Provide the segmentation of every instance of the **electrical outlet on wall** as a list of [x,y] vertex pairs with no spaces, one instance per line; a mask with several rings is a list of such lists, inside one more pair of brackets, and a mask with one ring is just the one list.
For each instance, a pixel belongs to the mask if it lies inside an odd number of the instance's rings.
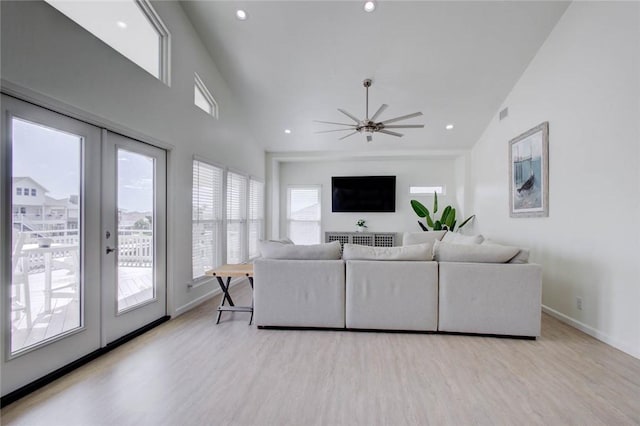
[[583,306],[582,301],[583,303],[582,297],[576,297],[576,307],[578,310],[582,310]]

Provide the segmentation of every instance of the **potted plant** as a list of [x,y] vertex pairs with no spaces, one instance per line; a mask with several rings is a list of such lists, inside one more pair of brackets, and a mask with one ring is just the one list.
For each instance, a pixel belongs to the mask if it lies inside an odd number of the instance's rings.
[[365,223],[366,221],[363,219],[359,219],[356,224],[356,228],[357,232],[364,232],[367,227]]
[[[423,204],[416,200],[411,200],[410,202],[413,209],[420,218],[425,218],[426,225],[419,221],[417,222],[423,231],[435,230],[434,231],[442,230],[455,231],[457,222],[456,221],[456,210],[450,206],[445,207],[439,219],[435,218],[438,211],[438,206],[437,193],[434,192],[433,217],[430,212]],[[458,227],[459,230],[472,220],[476,215],[472,215],[464,220]]]

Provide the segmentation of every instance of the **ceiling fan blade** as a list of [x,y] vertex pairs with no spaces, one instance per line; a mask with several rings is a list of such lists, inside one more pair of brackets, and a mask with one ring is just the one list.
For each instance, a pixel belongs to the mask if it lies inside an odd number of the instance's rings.
[[355,134],[359,132],[355,131],[347,135],[340,138],[338,139],[341,140],[342,140]]
[[383,124],[390,123],[402,120],[419,116],[423,115],[422,112],[418,112],[410,114],[404,116],[398,117],[383,121],[380,123]]
[[321,121],[317,120],[313,120],[313,122],[326,124],[330,124],[347,126],[356,127],[356,125],[352,124],[348,124],[335,122]]
[[425,125],[384,125],[384,128],[399,128],[424,128]]
[[313,132],[317,134],[324,133],[334,132],[347,131],[351,131],[355,129],[351,128],[346,128],[344,129],[335,129],[331,130],[319,131]]
[[376,118],[389,106],[386,104],[382,104],[380,107],[374,114],[369,120],[375,122]]
[[372,137],[371,135],[367,135],[366,138],[367,142],[371,142],[372,141]]
[[395,132],[384,130],[380,130],[377,132],[387,134],[398,137],[402,137],[404,135],[396,132]]
[[344,114],[353,120],[358,124],[360,123],[360,120],[351,114],[342,109],[338,108],[338,111]]

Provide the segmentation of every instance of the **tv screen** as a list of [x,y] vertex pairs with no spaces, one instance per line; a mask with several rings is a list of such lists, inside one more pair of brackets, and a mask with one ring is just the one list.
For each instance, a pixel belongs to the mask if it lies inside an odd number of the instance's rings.
[[395,212],[396,176],[354,176],[352,177],[332,177],[332,212]]

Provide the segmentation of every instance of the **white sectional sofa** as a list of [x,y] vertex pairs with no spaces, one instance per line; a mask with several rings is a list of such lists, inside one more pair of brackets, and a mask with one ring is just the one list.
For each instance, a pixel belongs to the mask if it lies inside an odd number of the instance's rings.
[[[255,320],[258,328],[320,328],[362,330],[387,330],[498,335],[534,338],[540,335],[541,299],[541,269],[539,265],[526,263],[527,258],[520,249],[490,244],[479,247],[477,238],[465,240],[477,247],[464,247],[460,236],[451,236],[440,241],[444,235],[430,232],[404,239],[409,244],[402,247],[380,248],[345,244],[342,257],[338,242],[313,246],[297,246],[271,242],[261,246],[263,257],[254,262],[254,298]],[[474,259],[482,262],[468,262]]]

